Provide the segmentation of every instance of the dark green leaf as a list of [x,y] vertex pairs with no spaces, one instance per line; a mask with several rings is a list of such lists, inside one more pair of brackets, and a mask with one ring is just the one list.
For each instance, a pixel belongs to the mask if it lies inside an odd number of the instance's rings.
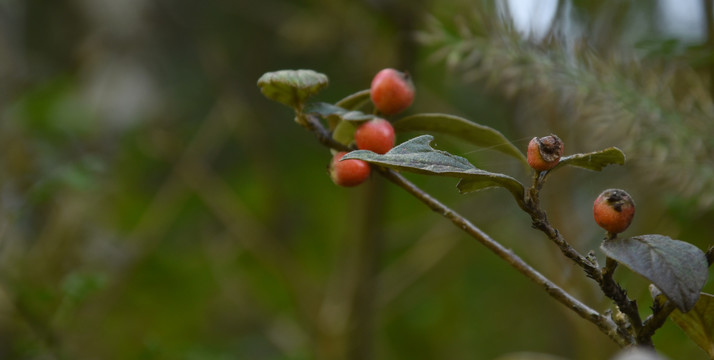
[[611,147],[606,149],[594,152],[583,154],[575,154],[563,157],[561,159],[556,168],[564,166],[574,166],[596,171],[601,171],[606,166],[614,164],[623,165],[625,161],[625,154],[619,149],[615,147]]
[[643,235],[625,239],[606,240],[601,246],[602,251],[608,256],[648,279],[668,297],[681,312],[686,312],[693,308],[707,279],[708,273],[708,264],[704,253],[694,245],[661,235]]
[[433,136],[427,135],[422,135],[399,145],[383,155],[364,150],[357,150],[345,155],[344,159],[352,158],[366,161],[370,163],[398,170],[430,175],[447,176],[461,178],[459,189],[464,193],[492,187],[503,187],[510,191],[520,204],[523,198],[524,188],[518,181],[513,178],[503,174],[489,172],[476,168],[464,158],[431,148],[430,144],[433,140]]
[[343,108],[349,110],[356,110],[362,106],[370,100],[370,89],[366,89],[361,91],[360,91],[350,95],[337,102],[335,105]]
[[407,141],[395,147],[385,154],[381,155],[367,150],[359,150],[351,152],[344,157],[344,159],[352,158],[359,159],[382,166],[421,174],[451,176],[454,177],[461,177],[470,171],[478,170],[464,158],[442,151],[433,149],[429,144],[433,141],[433,137],[429,135],[423,135]]
[[710,357],[714,359],[714,296],[706,293],[701,293],[699,299],[693,309],[687,313],[683,313],[675,309],[670,316],[673,321],[700,347],[705,350]]
[[328,85],[328,78],[325,74],[318,73],[312,70],[283,70],[279,71],[265,73],[258,79],[258,85],[265,96],[273,100],[287,105],[296,109],[300,109],[307,98],[315,94]]
[[512,156],[520,160],[525,164],[527,159],[522,152],[509,141],[505,136],[495,129],[475,123],[466,119],[457,116],[442,114],[428,114],[418,114],[399,119],[393,123],[395,131],[423,131],[439,133],[451,135],[460,138],[480,147],[492,148],[496,150]]
[[313,103],[307,104],[303,110],[304,113],[312,113],[317,114],[324,118],[328,118],[332,116],[335,116],[342,120],[351,121],[366,121],[375,117],[370,114],[366,114],[359,111],[348,110],[338,106],[322,102]]

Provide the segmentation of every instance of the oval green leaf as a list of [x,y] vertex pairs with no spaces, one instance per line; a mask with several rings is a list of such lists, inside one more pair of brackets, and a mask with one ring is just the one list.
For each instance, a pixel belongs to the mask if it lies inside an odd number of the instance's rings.
[[553,170],[564,166],[573,166],[595,171],[600,171],[606,166],[615,164],[624,165],[625,161],[625,154],[619,149],[615,147],[611,147],[606,149],[598,151],[583,154],[581,153],[562,157],[559,163]]
[[264,95],[270,99],[279,102],[296,109],[300,109],[307,98],[315,94],[328,85],[328,76],[311,70],[281,70],[274,72],[267,72],[260,77],[257,83]]
[[[434,137],[430,135],[423,135],[405,142],[395,147],[384,155],[365,150],[359,150],[348,153],[343,159],[359,159],[377,165],[398,170],[422,174],[462,178],[458,187],[463,193],[492,187],[503,187],[510,191],[516,200],[521,204],[524,196],[524,188],[522,184],[512,177],[502,174],[488,172],[477,168],[464,158],[447,152],[434,149],[430,145]],[[465,182],[479,183],[478,189],[472,189],[468,191],[461,190],[461,185]]]
[[663,235],[642,235],[626,239],[605,240],[601,246],[601,250],[608,256],[648,279],[667,296],[680,311],[686,312],[694,307],[708,276],[708,264],[704,252],[695,246],[686,242],[675,240]]
[[[684,313],[676,309],[671,313],[670,318],[699,346],[712,358],[714,358],[714,296],[706,293],[701,293],[698,301],[691,311]],[[655,300],[663,302],[661,297]]]
[[345,109],[351,110],[355,110],[361,107],[365,104],[370,100],[370,89],[365,89],[350,95],[342,99],[335,104],[336,105]]
[[357,129],[357,124],[353,122],[347,121],[338,121],[332,132],[332,138],[338,142],[345,145],[349,146],[354,140],[354,136]]
[[514,157],[527,164],[525,155],[502,134],[498,131],[490,127],[478,124],[462,117],[444,114],[429,113],[408,116],[395,121],[393,124],[395,131],[425,131],[445,134],[457,137],[477,146],[493,149]]

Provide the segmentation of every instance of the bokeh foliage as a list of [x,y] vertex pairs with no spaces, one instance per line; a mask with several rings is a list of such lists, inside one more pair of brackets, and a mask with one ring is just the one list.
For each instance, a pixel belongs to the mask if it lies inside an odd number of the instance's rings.
[[[625,187],[638,202],[638,213],[629,235],[658,232],[706,248],[712,241],[712,126],[708,76],[712,54],[705,41],[679,40],[660,29],[657,2],[560,1],[552,32],[542,40],[525,40],[506,20],[503,8],[491,2],[441,1],[365,1],[289,0],[192,2],[187,0],[75,1],[8,0],[0,4],[0,359],[347,359],[362,344],[376,358],[445,359],[492,359],[514,351],[545,352],[573,359],[605,359],[616,350],[606,337],[550,300],[543,292],[402,191],[381,183],[384,199],[376,212],[368,195],[370,187],[347,190],[332,185],[325,170],[331,154],[294,123],[291,111],[262,97],[255,83],[268,70],[310,68],[329,75],[331,84],[316,99],[331,102],[368,86],[372,75],[385,66],[409,70],[416,81],[417,99],[412,111],[452,113],[495,128],[524,149],[530,137],[556,133],[566,142],[566,154],[619,146],[630,156],[625,166],[598,173],[564,169],[551,179],[542,199],[552,221],[579,249],[596,249],[602,236],[590,215],[592,200],[604,187]],[[454,179],[415,177],[409,179],[456,209],[590,305],[603,309],[610,304],[532,228],[505,191],[459,195]],[[373,308],[352,316],[357,273],[365,261],[358,244],[366,235],[379,238]],[[520,164],[497,152],[478,150],[454,137],[436,137],[436,145],[487,169],[528,177]],[[703,359],[707,357],[670,322],[653,340],[671,358]],[[646,281],[622,271],[617,276],[644,305],[649,301]],[[360,314],[373,319],[371,333],[355,341],[351,327]],[[567,23],[579,25],[575,35],[562,30]]]

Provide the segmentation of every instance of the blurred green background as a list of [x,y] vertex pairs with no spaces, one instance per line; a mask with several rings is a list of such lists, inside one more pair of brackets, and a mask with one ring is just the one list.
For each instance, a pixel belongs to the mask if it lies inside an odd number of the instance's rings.
[[[566,153],[585,152],[616,145],[627,152],[628,164],[596,173],[567,168],[551,179],[542,196],[551,220],[581,253],[597,248],[603,235],[591,219],[592,200],[606,187],[627,189],[639,204],[634,224],[625,235],[660,233],[706,248],[712,243],[714,212],[714,131],[711,96],[712,18],[710,1],[535,1],[275,0],[253,1],[84,0],[74,1],[1,0],[0,13],[0,359],[494,359],[518,352],[545,353],[568,359],[607,359],[618,350],[609,339],[421,203],[377,176],[356,189],[333,186],[325,170],[331,153],[294,122],[291,110],[261,96],[255,82],[265,71],[310,68],[330,76],[330,85],[315,100],[332,102],[368,86],[374,73],[387,66],[410,71],[415,81],[418,99],[408,112],[446,112],[497,128],[523,150],[531,137],[557,133],[565,142]],[[611,306],[594,286],[538,232],[503,189],[459,196],[452,178],[407,177],[457,211],[589,305],[602,312]],[[436,146],[467,158],[477,166],[528,181],[530,175],[510,158],[437,134]],[[674,360],[707,358],[671,321],[654,338],[657,349]],[[646,281],[623,269],[616,274],[647,315],[650,304]],[[417,134],[399,134],[400,142]]]

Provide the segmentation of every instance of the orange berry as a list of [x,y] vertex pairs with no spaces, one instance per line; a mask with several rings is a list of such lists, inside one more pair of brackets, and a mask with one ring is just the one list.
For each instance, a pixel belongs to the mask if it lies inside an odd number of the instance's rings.
[[593,213],[596,223],[611,234],[617,234],[622,232],[628,228],[635,214],[635,203],[629,194],[623,190],[619,189],[607,189],[600,194],[596,199],[593,206]]
[[558,164],[563,153],[563,141],[555,135],[551,135],[539,138],[534,137],[529,143],[527,153],[527,160],[530,167],[538,171],[550,170]]
[[409,75],[390,68],[386,68],[377,73],[371,82],[370,93],[371,100],[377,109],[382,113],[388,115],[395,114],[401,112],[407,108],[412,104],[415,94],[414,86]]
[[355,133],[354,138],[358,149],[369,150],[379,154],[383,154],[394,148],[395,138],[395,132],[393,127],[389,121],[379,118],[374,118],[374,119],[366,122],[358,127]]
[[348,187],[356,186],[364,182],[369,177],[371,170],[369,164],[363,160],[353,159],[341,160],[343,156],[348,153],[343,151],[335,154],[330,162],[329,171],[332,181],[339,186]]

